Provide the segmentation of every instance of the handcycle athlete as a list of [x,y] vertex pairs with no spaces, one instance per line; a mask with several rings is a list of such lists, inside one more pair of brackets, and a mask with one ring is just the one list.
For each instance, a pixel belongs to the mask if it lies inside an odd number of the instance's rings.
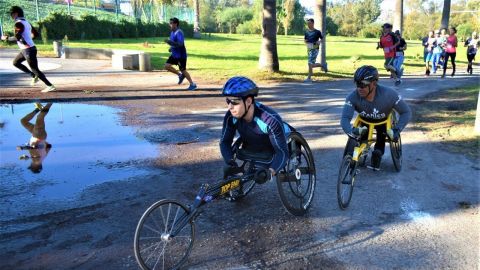
[[[187,206],[175,200],[167,199],[160,200],[150,206],[144,213],[140,219],[135,232],[134,241],[134,249],[137,262],[143,270],[156,269],[177,269],[183,265],[187,259],[193,246],[195,235],[195,220],[200,215],[203,206],[219,198],[228,198],[232,201],[237,201],[245,196],[253,187],[257,183],[262,184],[275,177],[280,198],[287,211],[294,215],[304,215],[308,210],[312,202],[316,183],[315,166],[312,153],[305,139],[289,125],[283,122],[280,116],[274,111],[266,106],[254,101],[259,91],[255,83],[246,77],[233,77],[227,81],[222,92],[226,99],[229,111],[225,115],[220,143],[221,152],[226,164],[223,180],[201,186],[192,204]],[[233,143],[234,138],[237,131],[241,136]]]
[[[394,142],[398,141],[401,131],[405,128],[411,117],[411,111],[408,105],[396,91],[390,88],[378,84],[379,75],[376,67],[365,65],[356,70],[354,77],[354,81],[356,84],[356,89],[347,96],[343,110],[340,124],[344,132],[364,140],[367,139],[368,127],[362,124],[357,127],[351,126],[351,121],[355,112],[357,112],[360,118],[368,122],[377,123],[385,121],[390,114],[394,111],[399,114],[399,119],[395,126],[390,130],[386,130],[386,125],[375,125],[376,135],[377,133],[374,149],[371,156],[371,165],[368,167],[374,170],[379,170],[385,147],[386,135]],[[344,153],[344,156],[348,154],[352,155],[357,142],[356,140],[349,137]]]

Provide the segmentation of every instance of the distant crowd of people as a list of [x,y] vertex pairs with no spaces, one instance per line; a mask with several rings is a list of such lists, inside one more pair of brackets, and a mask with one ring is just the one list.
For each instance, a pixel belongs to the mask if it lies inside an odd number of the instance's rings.
[[[458,39],[456,35],[457,31],[455,27],[451,27],[448,31],[448,35],[446,28],[434,31],[429,31],[428,35],[422,39],[422,44],[424,48],[425,76],[430,76],[431,73],[435,74],[439,68],[442,69],[442,73],[441,77],[444,78],[448,67],[448,60],[450,59],[452,67],[451,77],[455,76],[456,68],[456,55],[458,44]],[[467,47],[467,61],[468,59],[467,74],[473,74],[473,64],[478,48],[480,45],[480,40],[477,32],[473,32],[471,36],[465,41],[464,46]],[[431,72],[430,68],[431,66],[432,72]]]

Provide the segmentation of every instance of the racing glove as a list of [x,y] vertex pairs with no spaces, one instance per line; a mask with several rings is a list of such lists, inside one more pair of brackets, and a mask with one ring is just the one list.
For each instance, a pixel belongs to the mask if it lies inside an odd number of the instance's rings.
[[394,142],[398,142],[398,140],[400,137],[400,132],[397,128],[393,128],[388,130],[387,129],[387,134],[391,141],[392,140]]
[[358,137],[361,137],[362,135],[366,134],[366,133],[368,129],[366,126],[361,126],[359,127],[354,127],[352,130],[352,134]]

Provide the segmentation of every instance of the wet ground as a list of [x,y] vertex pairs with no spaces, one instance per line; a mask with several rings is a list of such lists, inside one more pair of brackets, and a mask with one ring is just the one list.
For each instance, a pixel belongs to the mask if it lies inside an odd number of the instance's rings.
[[[210,183],[221,177],[221,163],[218,142],[225,106],[224,100],[218,96],[218,86],[193,92],[182,91],[171,83],[175,78],[156,71],[140,78],[159,76],[162,85],[135,86],[135,79],[126,87],[106,87],[105,74],[92,75],[88,84],[80,80],[74,85],[58,71],[50,71],[57,82],[66,82],[64,90],[40,96],[36,88],[11,86],[2,78],[1,84],[7,88],[2,94],[1,118],[5,124],[1,130],[1,172],[0,269],[139,269],[133,257],[133,234],[140,216],[149,205],[162,198],[173,198],[189,205],[201,183]],[[275,108],[284,118],[305,136],[314,153],[318,183],[313,205],[306,217],[293,217],[282,208],[274,183],[256,187],[243,202],[233,203],[222,200],[209,204],[196,223],[197,235],[192,253],[183,269],[390,269],[394,268],[459,269],[478,269],[480,222],[479,216],[480,170],[478,160],[469,160],[464,155],[446,152],[441,145],[429,141],[426,135],[410,126],[401,134],[404,145],[404,166],[402,172],[396,173],[387,151],[380,172],[361,170],[350,206],[346,211],[339,211],[336,200],[336,181],[340,159],[346,139],[338,125],[344,98],[351,89],[350,80],[314,84],[290,83],[262,86],[260,101]],[[32,110],[34,100],[54,102],[45,119],[51,150],[43,161],[43,170],[37,175],[28,170],[29,160],[18,160],[21,153],[15,147],[28,142],[30,135],[20,124],[19,119]],[[449,79],[407,77],[398,91],[411,103],[431,92],[464,85],[478,85],[478,77],[461,75]],[[17,85],[29,81],[18,75]],[[383,79],[385,84],[392,85],[391,81]]]

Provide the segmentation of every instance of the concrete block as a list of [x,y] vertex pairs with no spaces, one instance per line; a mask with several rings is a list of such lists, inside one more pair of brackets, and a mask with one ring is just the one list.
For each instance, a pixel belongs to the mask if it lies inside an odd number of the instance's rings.
[[139,71],[146,72],[151,71],[151,58],[149,54],[147,53],[143,53],[138,55],[139,59]]
[[133,70],[133,57],[130,55],[113,54],[112,57],[112,68],[118,69],[122,69]]

